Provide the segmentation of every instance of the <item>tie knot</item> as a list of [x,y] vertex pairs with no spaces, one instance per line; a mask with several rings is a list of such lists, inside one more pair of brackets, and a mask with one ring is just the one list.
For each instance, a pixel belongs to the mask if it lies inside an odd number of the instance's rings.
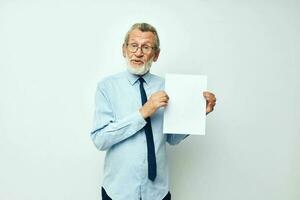
[[146,81],[141,77],[138,79],[140,83],[144,83]]

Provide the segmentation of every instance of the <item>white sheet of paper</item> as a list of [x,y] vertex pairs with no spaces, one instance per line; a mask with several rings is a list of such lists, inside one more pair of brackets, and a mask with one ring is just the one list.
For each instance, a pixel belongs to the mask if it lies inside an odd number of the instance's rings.
[[207,83],[207,77],[203,75],[192,75],[170,74],[166,74],[165,79],[165,90],[168,95],[170,99],[164,113],[164,121],[163,132],[165,133],[180,134],[205,135],[206,111],[206,101],[203,96],[203,92],[206,91]]

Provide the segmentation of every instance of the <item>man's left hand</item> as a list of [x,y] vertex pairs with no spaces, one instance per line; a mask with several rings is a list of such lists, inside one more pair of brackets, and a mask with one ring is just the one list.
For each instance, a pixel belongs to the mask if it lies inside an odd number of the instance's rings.
[[214,94],[210,92],[206,91],[202,93],[204,94],[203,95],[206,100],[206,114],[207,114],[213,111],[214,109],[215,104],[216,106],[216,98]]

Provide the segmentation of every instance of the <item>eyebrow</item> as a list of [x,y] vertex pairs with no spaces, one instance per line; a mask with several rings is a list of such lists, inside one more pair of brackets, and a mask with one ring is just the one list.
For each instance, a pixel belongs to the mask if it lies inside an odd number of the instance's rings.
[[[146,45],[151,46],[153,45],[149,42],[144,42],[146,43],[142,43],[140,44],[142,45]],[[128,41],[128,43],[129,43],[133,44],[131,43],[139,44],[141,43],[136,42],[138,41]]]
[[[129,42],[138,43],[135,39],[134,39],[130,38],[128,41],[129,44]],[[144,42],[146,43],[142,43],[144,44],[148,43],[151,44],[151,42],[149,41]]]

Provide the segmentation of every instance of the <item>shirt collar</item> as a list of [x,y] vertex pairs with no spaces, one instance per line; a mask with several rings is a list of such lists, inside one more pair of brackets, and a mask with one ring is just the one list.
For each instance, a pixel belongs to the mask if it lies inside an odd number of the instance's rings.
[[134,83],[137,82],[140,77],[141,77],[146,81],[144,82],[148,85],[150,81],[151,77],[152,74],[149,72],[148,72],[142,76],[137,75],[133,74],[132,74],[126,70],[127,77],[129,81],[131,84],[132,85],[136,84]]

